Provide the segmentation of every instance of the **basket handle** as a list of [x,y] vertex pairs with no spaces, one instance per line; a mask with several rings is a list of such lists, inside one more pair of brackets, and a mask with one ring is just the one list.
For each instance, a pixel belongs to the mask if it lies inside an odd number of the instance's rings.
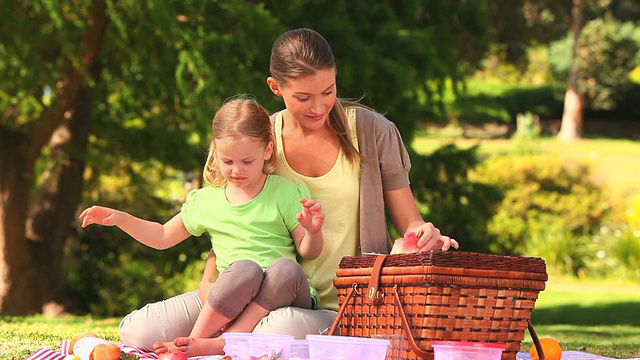
[[397,289],[397,285],[394,285],[393,288],[394,299],[399,312],[400,317],[403,325],[404,331],[406,334],[409,345],[413,351],[418,357],[423,358],[428,358],[429,353],[420,348],[416,342],[411,329],[408,319],[406,315],[399,295]]
[[340,321],[342,318],[344,314],[347,305],[351,299],[353,295],[353,294],[356,290],[357,284],[353,284],[355,285],[349,290],[345,299],[339,309],[338,313],[334,319],[333,323],[329,329],[327,335],[331,335],[335,334],[336,331]]
[[[409,343],[409,345],[416,355],[422,358],[427,358],[429,354],[425,351],[419,348],[411,331],[408,319],[402,306],[399,295],[397,291],[397,284],[393,288],[396,306],[398,307],[404,330],[407,336]],[[344,301],[340,306],[337,314],[327,333],[329,335],[334,335],[345,312],[346,308],[353,296],[354,292],[357,292],[357,284],[354,283],[347,294]]]
[[540,342],[535,330],[532,325],[530,319],[528,322],[528,330],[532,338],[533,342],[535,346],[540,360],[545,360],[545,358],[543,350]]

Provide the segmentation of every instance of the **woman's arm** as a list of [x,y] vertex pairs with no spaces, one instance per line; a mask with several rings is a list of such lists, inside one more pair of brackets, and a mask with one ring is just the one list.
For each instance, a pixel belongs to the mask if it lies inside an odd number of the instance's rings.
[[384,191],[384,198],[387,209],[396,228],[403,235],[409,231],[416,233],[419,237],[418,246],[421,251],[427,251],[439,248],[445,251],[451,247],[458,248],[459,246],[457,241],[447,236],[441,234],[440,230],[431,223],[423,220],[418,210],[411,190],[409,186],[405,186],[398,189]]
[[198,290],[198,294],[203,304],[206,303],[209,292],[213,284],[217,279],[219,274],[217,270],[216,261],[216,256],[212,248],[206,260],[205,267],[199,286]]
[[163,225],[159,223],[141,219],[125,212],[106,207],[98,206],[93,206],[84,210],[79,217],[82,221],[82,228],[92,224],[97,224],[107,226],[116,226],[144,245],[157,249],[167,249],[181,242],[190,236],[183,223],[181,214],[179,213]]

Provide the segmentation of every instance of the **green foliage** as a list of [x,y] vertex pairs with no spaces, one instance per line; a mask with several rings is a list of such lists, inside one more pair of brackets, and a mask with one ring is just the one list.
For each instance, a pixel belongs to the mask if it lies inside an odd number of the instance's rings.
[[[590,21],[583,27],[578,48],[575,67],[578,74],[578,90],[585,95],[592,107],[596,109],[610,109],[614,107],[621,94],[631,86],[631,80],[629,75],[640,60],[638,53],[640,46],[640,28],[630,22],[623,23],[610,16],[603,16]],[[549,60],[553,71],[559,81],[566,81],[571,67],[573,39],[571,33],[563,39],[551,44]]]
[[318,31],[326,37],[333,49],[338,70],[338,95],[349,98],[363,98],[362,102],[387,115],[397,125],[404,139],[412,139],[416,119],[435,116],[442,111],[440,102],[449,80],[457,89],[471,67],[475,68],[485,50],[486,6],[484,1],[435,1],[425,2],[420,0],[363,2],[342,0],[338,1],[297,2],[267,1],[264,7],[276,15],[285,28],[308,27]]
[[531,112],[543,118],[559,118],[562,113],[562,98],[560,89],[552,86],[540,86],[534,87],[526,85],[516,86],[497,85],[490,81],[470,81],[466,91],[460,94],[449,107],[450,115],[462,122],[468,124],[505,123],[515,125],[517,114]]
[[625,199],[626,202],[617,213],[613,214],[606,225],[602,226],[597,234],[594,235],[594,240],[598,245],[597,259],[593,262],[592,267],[594,274],[602,276],[640,280],[640,194],[633,197]]
[[[592,179],[590,166],[585,163],[563,161],[554,156],[538,155],[514,155],[490,158],[476,172],[474,179],[496,186],[505,195],[495,215],[488,224],[488,232],[497,239],[491,246],[492,252],[522,254],[527,250],[526,244],[534,235],[549,239],[548,231],[554,232],[562,229],[560,237],[570,234],[576,236],[587,234],[591,229],[598,228],[606,212],[603,191]],[[572,265],[573,269],[581,266]]]
[[469,174],[478,165],[477,146],[462,150],[453,145],[446,145],[427,156],[414,155],[411,176],[411,184],[414,194],[424,218],[436,224],[442,232],[460,241],[462,247],[467,251],[479,251],[488,252],[492,238],[488,233],[486,226],[501,198],[501,194],[495,186],[473,181],[469,178]]

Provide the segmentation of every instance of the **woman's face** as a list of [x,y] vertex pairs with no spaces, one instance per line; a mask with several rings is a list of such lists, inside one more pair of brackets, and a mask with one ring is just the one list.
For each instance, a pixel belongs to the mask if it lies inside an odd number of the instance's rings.
[[277,83],[273,78],[269,77],[267,81],[272,91],[277,95],[282,96],[287,110],[302,126],[311,129],[317,129],[323,126],[327,119],[329,114],[335,103],[337,90],[336,85],[336,74],[335,69],[318,70],[314,75],[309,75],[294,79],[289,79],[287,83],[283,85]]

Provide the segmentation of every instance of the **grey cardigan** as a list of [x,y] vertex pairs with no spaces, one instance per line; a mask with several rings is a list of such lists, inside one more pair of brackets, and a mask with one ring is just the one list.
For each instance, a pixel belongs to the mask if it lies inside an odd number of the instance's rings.
[[358,140],[358,145],[361,158],[360,215],[360,242],[361,252],[390,253],[391,243],[388,229],[386,225],[385,206],[383,194],[384,190],[398,189],[409,185],[409,171],[411,166],[410,159],[399,132],[395,124],[382,115],[366,108],[358,108],[356,114],[356,129]]

